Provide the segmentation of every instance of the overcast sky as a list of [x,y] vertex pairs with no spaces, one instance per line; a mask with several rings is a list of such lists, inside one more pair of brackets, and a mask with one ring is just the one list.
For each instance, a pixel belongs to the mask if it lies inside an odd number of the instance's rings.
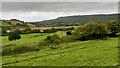
[[40,21],[45,20],[52,19],[63,16],[79,15],[83,15],[98,14],[108,14],[117,13],[118,11],[118,3],[116,2],[3,2],[2,5],[2,17],[0,19],[14,19],[12,18],[22,20],[27,22]]

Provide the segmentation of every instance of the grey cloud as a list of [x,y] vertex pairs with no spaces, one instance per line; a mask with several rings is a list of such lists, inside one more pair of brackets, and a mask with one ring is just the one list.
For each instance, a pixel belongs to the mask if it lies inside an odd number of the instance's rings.
[[100,10],[109,11],[113,11],[113,10],[117,11],[118,7],[117,2],[3,2],[2,5],[3,10],[2,8],[2,10],[6,12],[13,11],[27,11],[31,12],[29,11],[44,12],[86,12]]
[[4,2],[118,2],[120,0],[1,0]]

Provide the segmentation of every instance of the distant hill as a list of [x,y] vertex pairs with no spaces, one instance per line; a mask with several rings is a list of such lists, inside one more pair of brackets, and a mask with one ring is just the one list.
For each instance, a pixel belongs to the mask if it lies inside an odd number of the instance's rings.
[[112,20],[117,20],[118,18],[118,14],[100,14],[98,15],[82,15],[72,16],[60,17],[56,19],[48,20],[41,21],[35,22],[30,22],[28,23],[41,24],[49,24],[62,23],[66,24],[71,23],[76,24],[74,23],[84,24],[84,23],[97,21],[106,22]]
[[10,20],[3,20],[6,22],[13,25],[16,25],[17,23],[22,24],[25,22],[23,21],[21,21],[16,19],[12,19]]
[[0,21],[2,24],[0,26],[6,27],[10,27],[19,23],[19,24],[23,24],[24,22],[16,19],[13,19],[9,20],[0,20]]
[[0,20],[0,24],[1,22],[2,24],[1,23],[0,26],[6,27],[9,27],[14,26],[2,20]]

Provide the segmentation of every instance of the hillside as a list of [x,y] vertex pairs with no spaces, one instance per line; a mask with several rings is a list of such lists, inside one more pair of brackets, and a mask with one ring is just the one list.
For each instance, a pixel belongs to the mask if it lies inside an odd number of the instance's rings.
[[3,60],[2,62],[3,66],[21,66],[19,65],[24,66],[114,66],[118,65],[118,47],[117,49],[118,45],[118,39],[117,37],[115,38],[110,38],[107,40],[92,40],[77,42],[66,44],[68,43],[64,44],[58,46],[58,49],[54,49],[52,50],[48,48],[49,49],[39,50],[41,51],[28,52],[30,53],[17,54],[13,56],[2,56]]
[[17,23],[22,24],[25,22],[19,20],[13,19],[10,20],[3,20],[6,22],[13,25],[16,25]]
[[60,17],[56,19],[48,20],[41,21],[35,22],[30,22],[28,23],[41,24],[49,24],[62,23],[66,24],[71,23],[75,24],[76,23],[84,24],[85,23],[95,21],[99,21],[106,22],[112,20],[117,20],[118,18],[118,14],[106,14],[108,15],[102,14],[98,14],[100,15],[82,15],[74,16]]
[[7,27],[14,26],[4,21],[0,20],[0,22],[3,24],[0,24],[0,26]]

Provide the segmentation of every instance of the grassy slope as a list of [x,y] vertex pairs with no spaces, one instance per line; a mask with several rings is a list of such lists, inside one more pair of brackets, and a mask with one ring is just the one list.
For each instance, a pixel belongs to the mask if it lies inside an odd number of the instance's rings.
[[107,22],[111,20],[118,20],[118,15],[117,14],[113,14],[103,15],[105,14],[101,15],[102,14],[98,15],[88,15],[78,16],[80,15],[76,16],[72,16],[60,17],[56,19],[48,20],[43,21],[39,22],[34,22],[32,23],[39,24],[48,24],[57,23],[61,22],[66,24],[69,23],[73,23],[73,24],[77,23],[84,24],[90,22],[99,21],[103,22]]
[[[58,46],[58,49],[52,50],[51,49],[41,50],[37,52],[32,52],[21,54],[14,55],[8,56],[3,56],[2,60],[3,64],[10,63],[12,64],[7,64],[7,66],[32,66],[30,65],[35,66],[113,66],[117,65],[118,57],[118,48],[115,47],[118,47],[118,38],[110,38],[107,40],[93,40],[77,42],[67,44],[63,44]],[[16,62],[17,63],[12,63],[12,62]],[[25,60],[26,59],[28,60]]]
[[6,23],[8,22],[0,21],[0,23],[3,23],[1,24],[0,25],[1,26],[2,25],[4,27],[9,26],[7,27],[13,26],[13,25]]
[[3,20],[8,23],[9,22],[11,22],[12,25],[16,25],[17,23],[22,24],[24,23],[20,21],[10,20]]
[[[23,45],[28,45],[32,43],[35,44],[33,43],[38,42],[43,39],[47,37],[47,35],[50,35],[50,33],[32,33],[30,34],[23,34],[21,35],[21,39],[13,41],[9,41],[8,38],[8,36],[3,36],[2,39],[2,45],[4,46],[8,44],[12,44],[21,45],[25,44]],[[60,31],[56,33],[59,35],[60,37],[61,32]],[[39,37],[34,37],[34,36],[38,36]],[[6,42],[7,42],[7,43],[6,44]]]

